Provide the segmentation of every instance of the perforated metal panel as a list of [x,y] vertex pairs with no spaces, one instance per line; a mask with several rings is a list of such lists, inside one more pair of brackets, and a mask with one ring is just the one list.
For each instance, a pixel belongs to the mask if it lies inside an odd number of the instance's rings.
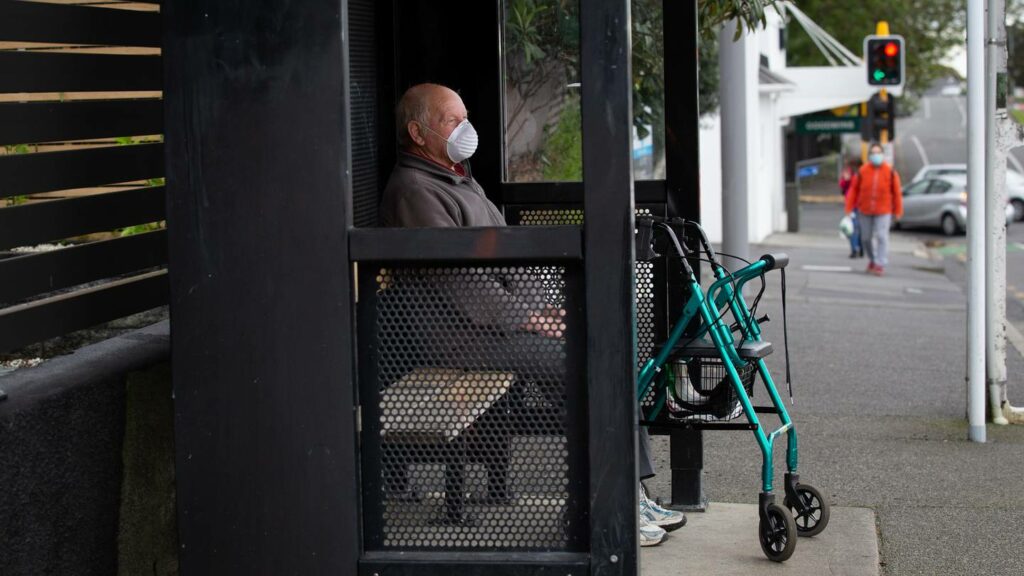
[[368,549],[566,550],[570,547],[580,522],[568,492],[576,461],[587,448],[569,429],[577,406],[567,400],[577,381],[568,367],[573,312],[567,297],[567,269],[559,266],[426,267],[372,267],[371,299],[360,302],[360,318],[369,349],[363,357],[373,378],[363,378],[364,468],[364,515]]
[[350,0],[348,4],[349,14],[350,115],[351,123],[352,197],[353,223],[357,226],[374,226],[377,222],[380,185],[378,175],[380,161],[378,151],[378,108],[380,99],[377,86],[378,54],[376,31],[376,3],[372,0]]
[[[661,306],[656,302],[660,298],[664,298],[664,294],[655,290],[655,262],[636,262],[636,315],[638,344],[637,349],[639,367],[650,357],[662,323],[658,322],[657,315]],[[512,210],[511,220],[518,225],[583,225],[583,210],[578,208],[538,207],[520,207]],[[635,209],[636,216],[651,215],[654,210],[644,207]]]
[[518,211],[518,225],[583,225],[583,209],[526,208]]

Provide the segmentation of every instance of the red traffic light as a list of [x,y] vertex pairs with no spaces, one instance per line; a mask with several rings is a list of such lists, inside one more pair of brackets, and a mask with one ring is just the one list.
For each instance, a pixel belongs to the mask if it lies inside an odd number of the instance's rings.
[[868,86],[901,86],[903,82],[905,59],[905,44],[903,38],[897,35],[887,35],[885,36],[869,36],[865,38],[864,47],[864,58],[866,65]]

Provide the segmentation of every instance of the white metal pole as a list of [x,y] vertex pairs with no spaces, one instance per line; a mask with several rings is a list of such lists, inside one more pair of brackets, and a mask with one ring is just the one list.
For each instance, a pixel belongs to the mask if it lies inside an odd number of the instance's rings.
[[997,74],[1006,67],[1001,60],[1003,48],[999,42],[1004,29],[1001,25],[1005,0],[988,0],[987,18],[985,119],[986,123],[986,152],[985,177],[986,181],[985,248],[988,264],[985,268],[986,336],[986,354],[988,395],[993,424],[1008,424],[1002,413],[1002,397],[1007,378],[1005,346],[1006,298],[1006,233],[1005,206],[1007,201],[1005,188],[1006,174],[1006,155],[998,134],[997,103]]
[[749,249],[748,185],[752,159],[748,157],[748,144],[747,131],[748,123],[758,121],[753,117],[748,117],[748,90],[757,90],[752,86],[748,86],[747,71],[747,44],[749,40],[745,34],[735,41],[736,21],[726,23],[719,33],[719,53],[722,168],[722,200],[723,252],[745,258]]
[[986,442],[985,415],[985,385],[986,381],[985,336],[985,230],[984,222],[985,204],[985,67],[984,0],[968,0],[967,7],[968,147],[968,285],[967,336],[967,367],[969,440],[976,442]]

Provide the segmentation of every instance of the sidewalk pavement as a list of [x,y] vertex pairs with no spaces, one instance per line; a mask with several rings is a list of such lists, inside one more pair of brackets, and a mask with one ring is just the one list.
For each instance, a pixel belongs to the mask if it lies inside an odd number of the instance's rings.
[[821,576],[827,574],[840,574],[844,576],[874,576],[880,573],[874,512],[864,508],[834,508],[829,526],[821,535],[813,538],[799,538],[795,554],[785,563],[773,563],[762,554],[757,535],[758,513],[756,505],[715,503],[705,513],[689,515],[688,526],[669,535],[658,548],[642,548],[641,571],[643,575],[662,576],[681,574],[698,574],[702,576],[730,576],[746,574],[784,574],[788,576]]
[[[712,503],[708,513],[690,515],[690,523],[657,548],[644,550],[645,574],[678,573],[742,573],[934,575],[1024,574],[1024,427],[988,427],[988,444],[967,442],[965,387],[966,321],[964,292],[943,268],[950,263],[922,246],[894,235],[892,261],[883,278],[864,274],[865,259],[848,260],[849,246],[835,234],[777,234],[750,250],[751,256],[784,250],[792,256],[787,271],[788,326],[794,400],[791,411],[800,433],[800,477],[829,496],[835,516],[826,532],[813,539],[800,539],[794,557],[782,567],[758,559],[756,507],[761,457],[753,438],[746,432],[705,433],[705,489]],[[768,312],[772,320],[762,328],[777,351],[767,361],[783,396],[787,397],[779,277],[772,273],[758,313]],[[668,496],[670,479],[667,437],[654,437],[654,454],[660,473],[647,484],[652,495]],[[1020,374],[1024,374],[1024,359],[1013,347],[1008,351],[1011,397],[1022,397]],[[777,442],[775,465],[777,479],[784,473],[784,442]],[[863,560],[877,553],[876,572],[864,572]],[[869,528],[876,531],[879,541],[847,535],[864,535]],[[738,539],[723,547],[724,534]]]

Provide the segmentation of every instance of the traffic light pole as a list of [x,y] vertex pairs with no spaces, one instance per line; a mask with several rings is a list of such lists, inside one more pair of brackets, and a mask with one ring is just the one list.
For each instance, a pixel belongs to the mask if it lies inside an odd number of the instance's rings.
[[[881,36],[888,36],[890,33],[889,25],[887,21],[881,21],[876,23],[876,35]],[[882,146],[883,151],[888,151],[889,136],[889,132],[887,129],[883,128],[880,132],[879,142]],[[882,88],[879,92],[880,99],[883,103],[887,103],[889,97],[886,89]]]
[[868,85],[880,87],[879,92],[871,96],[868,102],[862,105],[862,117],[867,121],[862,121],[862,161],[867,162],[867,142],[878,142],[891,158],[892,154],[889,144],[895,137],[895,106],[888,93],[888,88],[903,86],[905,79],[905,42],[902,36],[892,35],[887,21],[881,21],[876,24],[876,33],[864,38],[864,54]]

